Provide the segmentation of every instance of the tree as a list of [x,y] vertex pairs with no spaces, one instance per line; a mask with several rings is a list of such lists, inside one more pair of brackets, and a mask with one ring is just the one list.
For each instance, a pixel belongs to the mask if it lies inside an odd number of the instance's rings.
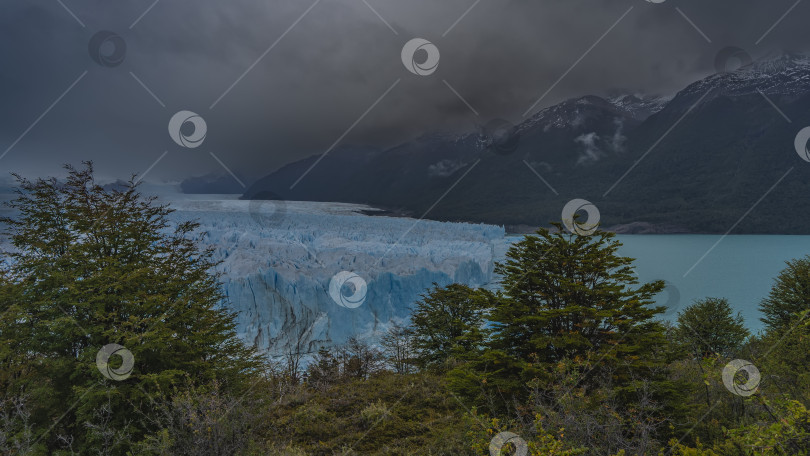
[[[108,428],[123,431],[131,420],[128,430],[136,442],[152,429],[146,419],[133,419],[133,409],[148,409],[151,402],[172,388],[189,382],[203,384],[217,380],[224,390],[235,393],[248,389],[250,376],[262,367],[258,357],[236,337],[234,315],[222,307],[218,277],[211,271],[216,265],[212,249],[201,249],[193,234],[198,225],[193,222],[171,222],[171,209],[139,194],[135,177],[122,189],[107,190],[95,182],[91,162],[82,169],[65,166],[69,174],[64,182],[53,178],[30,181],[18,176],[17,198],[8,205],[19,214],[14,218],[2,218],[14,249],[6,254],[0,287],[0,338],[3,391],[30,396],[39,451],[53,452],[59,445],[57,436],[66,436],[80,453],[87,453],[92,443],[86,426],[97,418],[98,410],[111,410]],[[117,344],[125,348],[109,359],[109,364],[97,366],[97,355],[107,344]],[[109,377],[109,369],[118,369],[129,352],[134,363],[130,372],[120,377]],[[118,455],[129,449],[130,441],[117,450]]]
[[664,281],[658,281],[639,285],[632,269],[633,259],[617,255],[620,244],[613,233],[597,231],[591,235],[569,234],[555,223],[556,231],[542,229],[511,246],[505,262],[496,264],[495,270],[501,277],[502,290],[493,298],[488,320],[492,333],[481,356],[448,372],[450,387],[458,394],[495,414],[509,414],[527,422],[536,421],[538,417],[555,416],[560,424],[573,415],[584,419],[576,432],[593,437],[597,428],[605,431],[600,436],[611,439],[606,448],[653,449],[652,440],[681,425],[686,408],[680,402],[685,390],[683,383],[669,378],[667,343],[662,322],[655,317],[665,309],[654,306],[653,296],[664,288]]
[[145,454],[181,456],[210,456],[247,454],[248,447],[258,439],[258,434],[267,428],[265,412],[270,407],[260,399],[258,404],[254,403],[257,397],[251,397],[246,401],[244,396],[235,397],[222,391],[216,381],[205,387],[193,386],[172,397],[170,401],[165,401],[155,405],[152,418],[161,431],[149,435],[142,446]]
[[498,386],[515,393],[532,379],[548,380],[556,364],[566,359],[593,360],[586,368],[592,377],[603,372],[612,371],[617,384],[632,390],[631,372],[661,365],[660,348],[665,345],[663,326],[655,317],[664,310],[654,306],[653,296],[665,287],[661,280],[639,286],[632,269],[633,259],[616,255],[620,244],[612,233],[598,231],[591,236],[566,233],[560,224],[555,224],[557,231],[541,229],[534,235],[529,235],[509,249],[506,262],[497,264],[495,270],[502,278],[503,291],[496,300],[491,315],[493,334],[489,359],[494,370],[492,380],[499,380]]
[[321,347],[315,356],[313,363],[308,366],[307,371],[307,383],[315,387],[324,388],[332,385],[340,376],[339,362],[326,347]]
[[417,363],[421,367],[439,366],[451,357],[468,357],[480,351],[486,338],[485,313],[491,302],[492,294],[484,290],[474,290],[462,284],[452,284],[446,287],[440,287],[434,283],[434,288],[417,302],[411,318],[411,325],[414,347],[417,352]]
[[722,298],[707,298],[695,302],[678,314],[675,336],[694,357],[703,358],[718,354],[724,357],[731,357],[743,344],[749,335],[742,316],[739,312],[734,315],[728,301]]
[[371,375],[380,372],[383,367],[383,356],[380,350],[354,337],[350,337],[346,343],[339,350],[342,361],[343,376],[356,379],[366,379]]
[[760,304],[759,309],[765,316],[760,320],[765,324],[767,330],[781,332],[789,328],[810,309],[810,256],[786,262],[787,267],[779,273],[769,294]]
[[413,337],[412,329],[395,323],[387,331],[383,336],[381,340],[381,345],[383,349],[383,354],[396,373],[401,374],[405,374],[409,373],[412,367],[414,352],[412,335]]

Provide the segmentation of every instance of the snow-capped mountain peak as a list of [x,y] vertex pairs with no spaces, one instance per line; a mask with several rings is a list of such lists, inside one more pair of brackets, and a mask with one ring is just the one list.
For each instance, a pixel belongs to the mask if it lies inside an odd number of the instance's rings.
[[769,95],[792,96],[806,93],[810,87],[810,57],[804,55],[787,53],[780,53],[764,57],[733,71],[717,73],[687,87],[681,94],[688,96],[714,91],[712,97],[708,97],[706,101],[714,97],[722,95],[729,96],[741,96],[755,94],[761,92]]
[[643,120],[663,109],[673,96],[651,95],[636,93],[617,93],[608,97],[607,101],[622,110],[630,113],[632,117],[639,120]]

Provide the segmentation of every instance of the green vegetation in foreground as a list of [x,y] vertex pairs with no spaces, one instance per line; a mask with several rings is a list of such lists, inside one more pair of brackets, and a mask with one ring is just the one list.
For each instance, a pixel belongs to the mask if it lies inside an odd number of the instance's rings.
[[[606,231],[587,236],[541,230],[512,246],[504,263],[497,265],[503,291],[494,293],[457,284],[429,289],[415,306],[410,327],[393,326],[377,348],[353,339],[341,347],[321,350],[305,370],[295,353],[278,363],[267,362],[237,340],[233,315],[223,308],[211,250],[200,249],[194,222],[174,226],[166,218],[172,210],[140,195],[134,182],[122,190],[106,190],[94,182],[91,164],[81,170],[68,167],[68,181],[19,179],[18,219],[3,219],[14,248],[3,256],[0,284],[0,455],[486,455],[499,432],[513,432],[525,441],[530,455],[660,455],[801,455],[810,453],[810,354],[810,258],[793,260],[776,279],[771,295],[760,304],[766,331],[752,336],[722,297],[699,300],[681,312],[675,324],[663,323],[652,300],[664,283],[638,284],[632,272],[633,259],[617,256],[619,242]],[[104,377],[95,363],[100,348],[115,343],[128,349],[136,363],[123,381]],[[724,366],[738,357],[749,361],[762,373],[758,386],[752,370],[723,378]],[[118,355],[106,366],[114,372],[126,369]],[[514,442],[502,446],[501,455],[512,454]]]

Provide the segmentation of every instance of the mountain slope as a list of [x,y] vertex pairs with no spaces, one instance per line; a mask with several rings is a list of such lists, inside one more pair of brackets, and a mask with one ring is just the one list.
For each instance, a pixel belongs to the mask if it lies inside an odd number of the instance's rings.
[[[716,74],[691,84],[670,100],[623,95],[607,98],[584,96],[544,109],[513,128],[520,140],[516,150],[491,150],[479,131],[463,135],[427,135],[390,149],[367,151],[360,160],[356,154],[332,152],[292,190],[288,188],[316,160],[315,156],[280,169],[251,187],[244,197],[273,194],[286,199],[357,202],[398,209],[426,218],[537,226],[559,219],[564,203],[575,198],[585,198],[599,206],[604,227],[646,221],[667,230],[723,233],[734,226],[734,233],[810,233],[810,170],[794,151],[793,142],[797,131],[810,122],[810,60],[806,56],[785,55],[756,62],[732,73]],[[771,102],[793,122],[788,122]]]

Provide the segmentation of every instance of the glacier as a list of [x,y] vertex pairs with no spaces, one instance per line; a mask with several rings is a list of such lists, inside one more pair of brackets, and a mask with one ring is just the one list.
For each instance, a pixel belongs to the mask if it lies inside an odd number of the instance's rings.
[[[376,209],[358,204],[260,200],[246,201],[231,195],[178,195],[166,200],[175,211],[172,216],[176,221],[196,220],[205,243],[214,247],[225,298],[224,305],[237,314],[237,329],[240,338],[270,357],[293,353],[312,354],[320,348],[344,343],[350,336],[374,341],[391,323],[403,323],[408,320],[413,304],[434,284],[462,283],[474,287],[491,285],[494,262],[503,257],[508,244],[503,227],[479,224],[441,222],[375,215]],[[344,289],[332,279],[358,277],[354,286]],[[351,294],[364,299],[354,308],[341,301]]]

